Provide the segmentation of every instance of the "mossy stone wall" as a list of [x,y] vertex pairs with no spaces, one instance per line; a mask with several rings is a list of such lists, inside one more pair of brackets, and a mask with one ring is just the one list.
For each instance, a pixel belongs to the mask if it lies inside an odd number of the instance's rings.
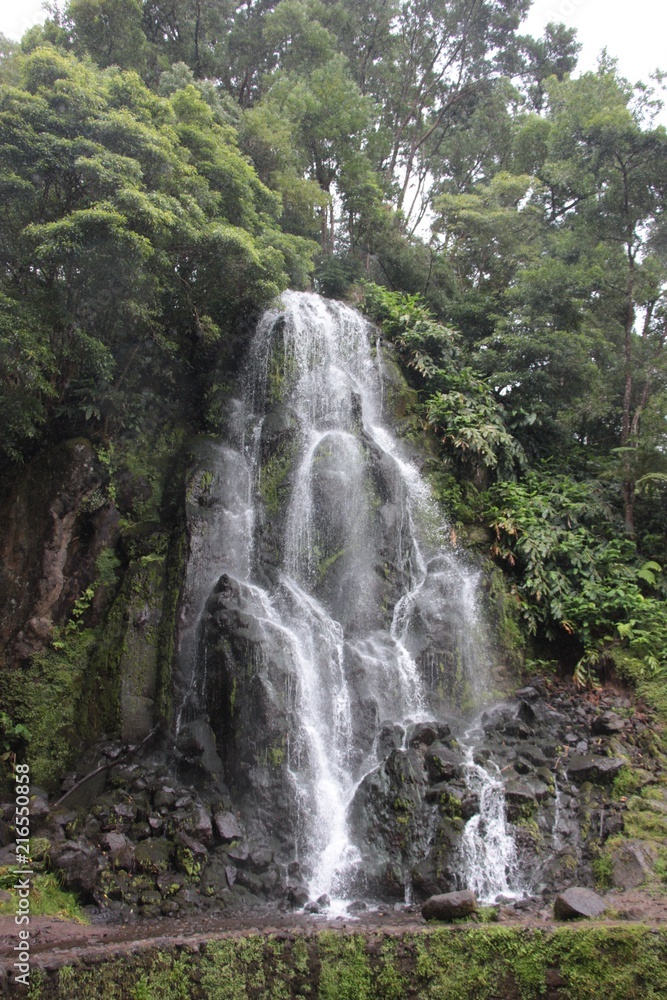
[[[29,996],[35,1000],[202,1000],[400,1000],[524,1000],[556,997],[565,1000],[650,1000],[667,997],[667,929],[594,925],[548,929],[515,928],[481,925],[437,928],[407,933],[343,933],[327,929],[310,935],[289,933],[240,935],[160,950],[151,948],[92,964],[85,963],[44,972],[34,968]],[[4,979],[0,995],[12,995]]]

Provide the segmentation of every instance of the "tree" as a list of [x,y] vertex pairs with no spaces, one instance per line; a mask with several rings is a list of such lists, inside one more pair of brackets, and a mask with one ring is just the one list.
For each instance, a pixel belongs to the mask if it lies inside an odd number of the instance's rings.
[[147,89],[136,74],[113,69],[103,73],[45,46],[20,59],[22,87],[6,87],[0,98],[0,127],[5,140],[0,155],[4,221],[0,243],[3,265],[1,334],[4,346],[4,398],[11,414],[12,432],[2,445],[15,458],[44,421],[75,429],[82,420],[107,422],[121,418],[126,394],[132,391],[131,369],[149,363],[175,377],[181,364],[205,377],[210,347],[234,328],[239,311],[260,306],[289,284],[306,280],[312,244],[281,232],[276,222],[281,205],[239,151],[233,127],[216,122],[214,112],[191,83],[164,100]]

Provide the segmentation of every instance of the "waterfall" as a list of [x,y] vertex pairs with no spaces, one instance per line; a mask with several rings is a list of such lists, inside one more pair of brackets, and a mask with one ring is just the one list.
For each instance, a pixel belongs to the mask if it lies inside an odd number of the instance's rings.
[[[415,800],[419,821],[403,805],[411,843],[397,848],[381,844],[382,834],[360,804],[374,782],[385,787],[386,809],[400,809],[390,786],[396,768],[410,767],[421,781],[405,738],[420,725],[457,716],[476,707],[489,685],[487,657],[479,625],[476,575],[451,550],[427,486],[405,446],[394,435],[386,408],[383,350],[372,328],[356,310],[311,294],[286,292],[258,325],[245,368],[242,397],[230,405],[228,444],[210,452],[210,514],[202,530],[204,559],[196,582],[183,673],[188,674],[178,723],[208,710],[219,743],[226,746],[226,771],[248,821],[279,854],[297,859],[313,899],[323,894],[344,898],[367,881],[371,855],[378,855],[407,898],[411,892],[410,868],[428,848],[434,829],[433,808]],[[470,878],[486,894],[485,861],[477,848]],[[481,783],[481,771],[470,759],[466,767],[470,784]],[[504,806],[498,781],[491,796],[498,817]],[[470,835],[463,854],[478,842]],[[478,823],[491,829],[485,813]],[[239,688],[247,695],[239,709]],[[509,889],[500,878],[498,891]]]
[[492,903],[499,894],[508,897],[516,895],[519,885],[518,860],[515,842],[506,821],[504,787],[498,767],[491,761],[485,767],[475,761],[475,730],[468,730],[465,735],[467,782],[470,789],[479,798],[479,811],[468,820],[464,829],[461,846],[462,862],[461,882],[465,887],[473,890],[480,901]]

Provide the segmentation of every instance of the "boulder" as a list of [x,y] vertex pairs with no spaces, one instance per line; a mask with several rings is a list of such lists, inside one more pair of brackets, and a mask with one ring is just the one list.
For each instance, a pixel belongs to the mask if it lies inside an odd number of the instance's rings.
[[611,783],[626,762],[621,758],[603,757],[590,754],[586,755],[573,754],[567,768],[568,777],[573,782],[579,784],[588,781],[595,783]]
[[96,885],[98,877],[103,861],[93,848],[85,844],[74,841],[67,841],[51,854],[51,866],[64,872],[64,885],[70,890],[88,895],[92,892]]
[[591,889],[580,887],[571,887],[556,896],[554,903],[554,916],[560,920],[597,917],[602,915],[608,907],[601,897]]
[[421,909],[422,915],[426,920],[433,920],[450,921],[469,916],[477,910],[477,901],[474,893],[470,890],[463,890],[444,894],[432,896],[426,900]]
[[214,816],[214,823],[219,836],[223,841],[230,842],[234,840],[239,840],[243,838],[243,833],[236,817],[232,812],[217,812]]
[[592,732],[596,735],[615,735],[623,732],[625,727],[624,721],[612,711],[606,711],[594,719],[591,726]]
[[139,843],[135,849],[135,860],[141,870],[154,875],[165,871],[170,867],[170,863],[174,850],[174,845],[164,838],[149,837]]
[[431,746],[425,757],[425,762],[429,778],[433,782],[440,782],[450,780],[459,777],[462,773],[464,761],[461,756],[445,746]]
[[611,851],[611,856],[613,868],[613,882],[616,887],[626,890],[635,888],[643,882],[652,869],[656,853],[654,847],[640,841],[628,841],[616,845]]
[[123,834],[115,831],[111,831],[103,835],[102,842],[103,849],[107,852],[114,866],[124,869],[129,870],[133,867],[134,857],[134,844]]

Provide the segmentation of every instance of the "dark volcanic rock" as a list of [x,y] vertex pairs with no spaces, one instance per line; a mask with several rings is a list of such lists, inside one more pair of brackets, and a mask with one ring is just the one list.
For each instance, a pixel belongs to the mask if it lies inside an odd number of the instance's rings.
[[425,762],[429,778],[433,782],[445,781],[460,777],[464,761],[460,755],[446,747],[439,746],[431,746],[425,757]]
[[69,889],[87,896],[92,892],[96,885],[99,874],[105,863],[98,853],[91,847],[83,843],[68,841],[61,845],[59,849],[53,852],[51,858],[52,867],[61,870],[64,874],[65,885]]
[[432,896],[423,904],[421,912],[425,920],[435,920],[450,921],[468,916],[475,912],[477,905],[475,894],[469,889],[445,894]]
[[567,768],[568,778],[579,785],[587,780],[596,783],[609,783],[614,779],[625,763],[623,759],[617,758],[574,754],[571,758]]
[[606,911],[607,905],[602,898],[592,890],[584,887],[572,887],[557,895],[554,904],[554,914],[557,919],[564,920],[575,919],[584,917],[588,918],[600,916]]
[[227,842],[243,838],[243,833],[236,817],[232,812],[219,812],[214,814],[214,821],[216,829],[221,839]]
[[593,733],[597,735],[612,735],[622,733],[625,727],[624,721],[612,711],[606,711],[601,715],[596,717],[593,721],[591,727]]

